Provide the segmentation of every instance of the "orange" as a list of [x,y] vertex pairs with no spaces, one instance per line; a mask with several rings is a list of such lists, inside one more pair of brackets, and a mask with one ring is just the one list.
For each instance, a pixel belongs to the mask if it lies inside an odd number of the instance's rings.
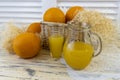
[[38,54],[38,53],[40,49],[40,37],[39,37],[33,33],[32,33],[24,32],[26,33],[22,33],[16,37],[13,41],[13,49],[16,54],[17,55],[21,57],[22,58],[29,58],[33,57]]
[[75,17],[78,12],[84,10],[83,7],[77,6],[72,6],[74,7],[70,7],[67,11],[65,17],[66,17],[66,21],[70,21],[71,20]]
[[43,20],[49,22],[56,22],[65,23],[65,16],[63,12],[58,8],[53,7],[51,8],[50,8],[44,13]]
[[33,22],[35,23],[30,24],[27,30],[27,32],[40,33],[41,31],[41,24],[37,22]]

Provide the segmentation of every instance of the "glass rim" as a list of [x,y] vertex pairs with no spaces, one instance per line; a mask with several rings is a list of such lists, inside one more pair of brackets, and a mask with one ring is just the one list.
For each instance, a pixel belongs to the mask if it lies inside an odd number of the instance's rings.
[[67,24],[68,28],[67,26],[68,30],[70,30],[81,31],[81,32],[90,30],[91,26],[87,23],[83,22],[80,22],[76,23],[75,21],[75,23],[71,21],[67,23],[68,25]]
[[53,26],[59,27],[60,26],[66,27],[68,25],[64,23],[54,22],[40,22],[42,25]]

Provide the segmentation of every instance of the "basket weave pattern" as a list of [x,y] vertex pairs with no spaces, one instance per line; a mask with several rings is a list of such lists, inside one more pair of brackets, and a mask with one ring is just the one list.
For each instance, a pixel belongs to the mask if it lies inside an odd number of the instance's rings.
[[64,28],[58,31],[60,31],[64,30],[64,34],[63,37],[66,37],[67,35],[66,24],[61,23],[57,23],[47,22],[46,23],[42,22],[41,24],[42,24],[41,28],[42,28],[41,34],[42,44],[42,48],[48,50],[49,50],[49,44],[48,40],[49,34],[48,30],[51,26],[58,27],[62,27]]

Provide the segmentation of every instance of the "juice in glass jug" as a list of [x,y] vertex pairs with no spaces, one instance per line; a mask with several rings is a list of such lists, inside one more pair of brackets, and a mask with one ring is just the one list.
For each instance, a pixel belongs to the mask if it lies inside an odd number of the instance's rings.
[[72,42],[65,46],[64,47],[65,50],[64,51],[65,55],[64,53],[64,57],[66,61],[69,66],[75,69],[82,69],[87,66],[90,62],[93,54],[94,53],[94,49],[92,45],[85,43],[77,41],[76,42]]
[[[88,66],[93,56],[97,56],[101,51],[102,46],[100,37],[97,35],[92,33],[89,28],[91,28],[85,23],[82,23],[78,24],[68,24],[69,30],[68,36],[65,42],[63,49],[63,55],[66,62],[70,67],[76,70],[81,70]],[[93,45],[95,44],[91,41],[94,41],[92,40],[93,38],[96,42],[97,40],[97,48],[95,48],[96,46]],[[93,54],[96,53],[98,54]],[[93,37],[94,35],[94,38]]]

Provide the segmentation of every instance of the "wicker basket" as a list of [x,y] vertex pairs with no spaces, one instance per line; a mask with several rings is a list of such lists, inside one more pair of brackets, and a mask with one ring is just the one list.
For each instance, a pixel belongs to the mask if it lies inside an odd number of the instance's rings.
[[48,34],[48,28],[52,26],[57,27],[63,27],[64,33],[64,37],[68,36],[67,35],[67,29],[66,31],[67,25],[63,23],[59,23],[49,22],[41,22],[42,27],[41,25],[42,30],[41,33],[42,44],[42,48],[48,50],[49,50],[49,45],[48,40],[49,34],[48,36],[49,32]]

